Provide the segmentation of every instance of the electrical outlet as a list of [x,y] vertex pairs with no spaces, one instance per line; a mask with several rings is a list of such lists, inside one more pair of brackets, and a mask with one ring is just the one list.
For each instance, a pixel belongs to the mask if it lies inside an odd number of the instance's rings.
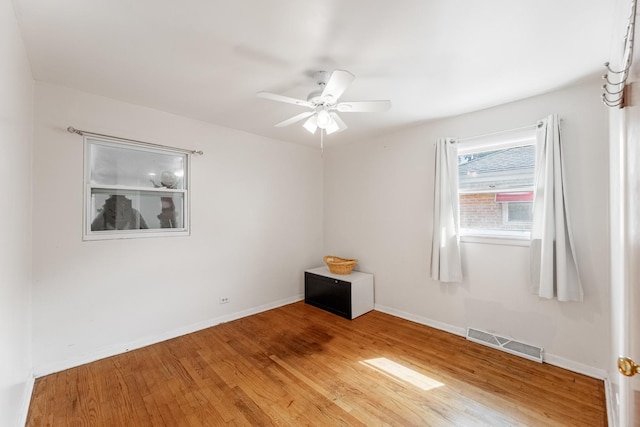
[[230,302],[230,298],[228,297],[220,297],[219,299],[219,303],[221,304],[225,304]]

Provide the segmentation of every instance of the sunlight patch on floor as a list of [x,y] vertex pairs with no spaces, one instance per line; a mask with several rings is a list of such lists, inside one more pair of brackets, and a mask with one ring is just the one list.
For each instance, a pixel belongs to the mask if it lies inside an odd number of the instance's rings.
[[360,363],[392,377],[411,384],[421,389],[426,391],[443,386],[445,385],[429,377],[388,359],[383,357],[361,361]]

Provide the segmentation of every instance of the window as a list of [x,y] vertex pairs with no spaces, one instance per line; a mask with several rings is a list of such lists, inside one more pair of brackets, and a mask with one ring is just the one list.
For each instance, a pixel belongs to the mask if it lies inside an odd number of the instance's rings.
[[535,168],[535,129],[504,135],[474,139],[470,141],[460,143],[458,149],[460,224],[461,236],[469,236],[520,238],[529,238],[532,220],[533,191]]
[[151,148],[131,143],[85,136],[84,140],[85,156],[85,193],[84,240],[189,235],[188,217],[189,195],[188,186],[189,158],[186,153],[169,149]]

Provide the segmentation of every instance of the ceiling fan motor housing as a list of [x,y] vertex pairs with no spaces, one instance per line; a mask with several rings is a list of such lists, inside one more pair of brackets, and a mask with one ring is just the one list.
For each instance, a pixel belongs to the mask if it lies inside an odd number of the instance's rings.
[[321,88],[320,90],[316,90],[311,92],[307,97],[307,101],[312,103],[317,106],[317,105],[321,105],[324,103],[322,99],[321,95],[323,91]]

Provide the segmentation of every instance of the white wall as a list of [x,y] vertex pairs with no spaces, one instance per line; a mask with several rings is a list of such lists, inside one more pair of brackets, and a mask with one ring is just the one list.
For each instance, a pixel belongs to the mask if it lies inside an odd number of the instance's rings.
[[[408,130],[349,145],[331,147],[325,151],[324,176],[324,253],[360,259],[358,270],[375,273],[375,301],[378,308],[459,333],[469,326],[486,330],[544,347],[550,362],[599,375],[606,369],[609,345],[608,241],[607,218],[608,183],[607,112],[599,100],[601,81],[592,80],[566,89],[501,106],[448,119],[427,123]],[[539,299],[528,291],[528,247],[462,243],[464,279],[462,284],[441,284],[429,278],[434,166],[434,141],[441,136],[466,137],[530,125],[551,113],[557,113],[565,120],[562,124],[566,156],[568,195],[577,247],[577,256],[585,293],[585,303],[561,303]],[[438,102],[427,97],[424,102]]]
[[33,109],[33,82],[28,61],[10,0],[0,0],[0,102],[0,179],[3,183],[0,205],[3,228],[0,240],[0,426],[17,426],[22,422],[26,411],[26,405],[32,385],[31,364],[31,281],[31,164]]
[[[318,149],[273,140],[126,103],[43,83],[35,83],[34,173],[34,368],[36,376],[115,353],[300,298],[303,293],[303,270],[317,265],[322,260],[322,159]],[[206,154],[192,159],[191,236],[82,242],[83,151],[81,137],[67,132],[67,126],[178,147],[201,149]],[[220,305],[218,301],[223,296],[230,297],[231,303]]]

